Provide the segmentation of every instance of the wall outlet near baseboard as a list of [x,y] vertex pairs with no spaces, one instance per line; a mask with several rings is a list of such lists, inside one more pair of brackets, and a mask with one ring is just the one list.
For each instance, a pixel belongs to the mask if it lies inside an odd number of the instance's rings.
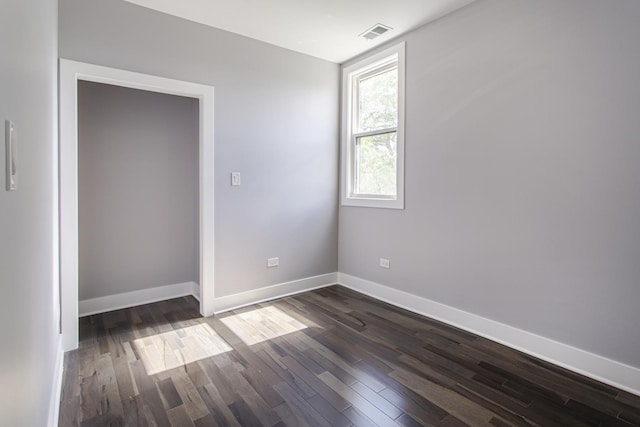
[[279,257],[275,257],[273,258],[268,258],[267,261],[267,268],[276,267],[279,265]]
[[379,265],[381,268],[390,269],[390,260],[385,258],[380,258],[379,261]]

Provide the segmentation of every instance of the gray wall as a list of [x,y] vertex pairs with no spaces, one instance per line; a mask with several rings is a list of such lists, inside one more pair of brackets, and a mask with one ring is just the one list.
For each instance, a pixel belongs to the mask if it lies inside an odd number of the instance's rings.
[[[3,0],[0,16],[0,222],[0,326],[0,340],[2,347],[0,354],[0,425],[21,427],[46,426],[58,339],[57,292],[58,283],[54,278],[54,225],[52,215],[54,207],[54,162],[57,144],[56,128],[57,114],[57,2],[48,0]],[[16,192],[5,192],[5,158],[4,119],[13,120],[18,130],[19,186]]]
[[186,282],[199,282],[198,194],[199,107],[196,99],[82,81],[78,84],[79,180],[79,300]]
[[[640,3],[634,0],[605,1],[597,0],[482,0],[407,35],[406,136],[406,209],[402,211],[345,207],[340,209],[339,270],[449,305],[581,348],[640,368],[640,311],[637,306],[640,299],[640,119],[640,50]],[[390,271],[377,266],[379,256],[391,258]]]
[[[60,5],[60,57],[215,86],[215,288],[216,296],[223,296],[282,282],[337,271],[337,135],[339,66],[334,64],[116,0],[61,0]],[[230,171],[242,172],[242,187],[230,187]],[[280,256],[279,268],[266,269],[266,258]]]

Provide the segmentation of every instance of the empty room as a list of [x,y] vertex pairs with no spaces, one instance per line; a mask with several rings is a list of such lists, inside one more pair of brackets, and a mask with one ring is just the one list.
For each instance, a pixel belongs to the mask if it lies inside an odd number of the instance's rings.
[[3,0],[0,18],[0,116],[5,144],[0,151],[1,279],[0,427],[185,426],[640,426],[640,38],[640,3],[634,0],[401,0],[392,2],[285,0]]

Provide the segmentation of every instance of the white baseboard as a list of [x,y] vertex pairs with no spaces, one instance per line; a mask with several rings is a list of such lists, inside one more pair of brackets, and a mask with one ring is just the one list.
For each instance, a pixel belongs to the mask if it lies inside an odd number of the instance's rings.
[[640,396],[640,369],[532,333],[421,297],[347,274],[338,273],[338,284],[413,312],[432,318],[497,342],[538,358],[634,394]]
[[64,354],[62,343],[62,335],[57,335],[56,354],[56,359],[54,367],[52,387],[50,397],[48,423],[48,427],[58,427],[59,413],[63,376]]
[[197,283],[193,282],[193,288],[192,295],[196,300],[200,301],[200,287]]
[[214,310],[215,314],[219,314],[228,311],[246,306],[271,300],[336,284],[338,273],[330,273],[322,275],[315,276],[270,286],[214,299]]
[[189,295],[199,294],[199,286],[194,282],[186,282],[177,284],[163,286],[113,295],[79,301],[78,307],[79,317],[83,317],[95,314],[146,304]]

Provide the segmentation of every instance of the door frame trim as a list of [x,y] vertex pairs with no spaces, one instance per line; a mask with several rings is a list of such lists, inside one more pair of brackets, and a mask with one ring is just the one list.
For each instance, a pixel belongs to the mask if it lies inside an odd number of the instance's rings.
[[214,315],[214,134],[214,88],[210,86],[64,59],[59,59],[59,66],[59,184],[60,232],[59,237],[61,310],[63,350],[67,351],[77,349],[79,340],[78,323],[78,119],[77,87],[80,80],[195,98],[199,100],[199,180],[200,270],[199,274],[200,294],[200,312],[204,317]]

